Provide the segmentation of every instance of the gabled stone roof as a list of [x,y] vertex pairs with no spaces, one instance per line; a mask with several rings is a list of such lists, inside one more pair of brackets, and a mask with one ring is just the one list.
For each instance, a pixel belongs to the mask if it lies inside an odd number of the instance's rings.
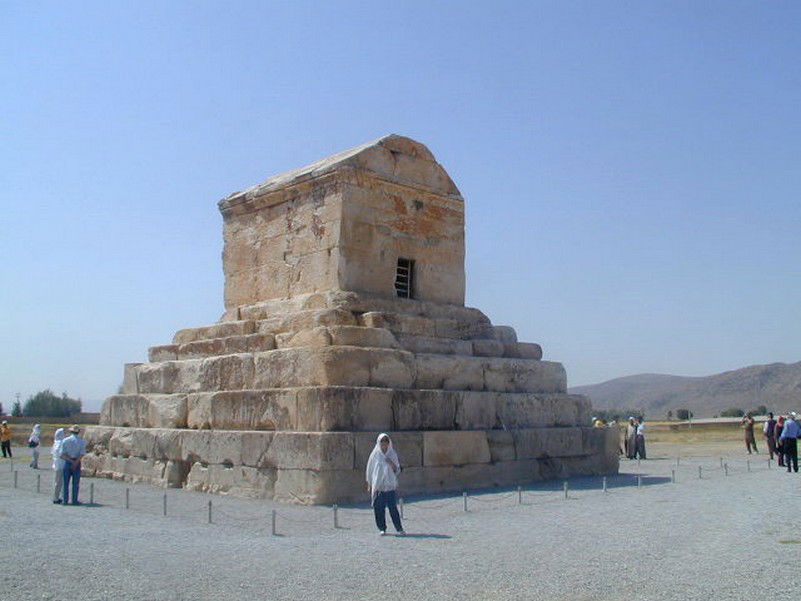
[[403,185],[422,188],[433,193],[461,200],[461,194],[454,183],[426,146],[407,137],[391,134],[348,150],[330,156],[309,165],[274,176],[259,185],[231,194],[219,203],[221,209],[242,200],[254,198],[265,194],[338,171],[345,170],[368,172],[382,179]]

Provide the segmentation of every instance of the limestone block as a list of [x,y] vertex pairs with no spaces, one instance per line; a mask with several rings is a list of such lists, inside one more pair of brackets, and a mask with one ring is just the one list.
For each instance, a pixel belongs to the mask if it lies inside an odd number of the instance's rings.
[[[179,345],[169,345],[165,347],[154,347],[158,348],[175,348],[175,358],[179,360],[242,353],[249,353],[275,349],[275,337],[271,334],[256,334],[244,335],[200,340]],[[151,361],[155,360],[151,353]]]
[[504,346],[502,342],[492,339],[471,340],[472,348],[472,352],[475,356],[492,357],[502,357],[504,353]]
[[200,463],[194,463],[186,479],[186,486],[188,490],[255,498],[269,498],[273,496],[276,477],[276,471],[270,468],[260,469],[243,466],[229,466],[212,464],[205,466]]
[[143,395],[133,394],[124,394],[110,396],[103,404],[99,421],[101,425],[137,426],[144,427],[147,425],[149,417],[149,403],[147,397]]
[[393,419],[392,397],[394,391],[384,388],[322,387],[297,388],[297,431],[334,431],[387,430],[392,429]]
[[137,367],[141,365],[141,363],[127,363],[124,367],[123,387],[122,394],[137,394],[139,391],[137,377]]
[[[423,437],[422,432],[385,432],[390,436],[394,448],[398,455],[403,471],[408,468],[419,467],[423,466]],[[355,450],[355,458],[354,469],[359,470],[364,474],[368,458],[375,446],[379,432],[354,432]]]
[[487,358],[483,360],[484,374],[484,385],[487,390],[513,392],[532,392],[551,393],[566,392],[566,373],[563,366],[559,363],[521,359],[495,358]]
[[329,329],[332,344],[342,346],[355,346],[385,348],[399,348],[399,344],[395,337],[389,330],[382,328],[372,328],[356,326],[331,326]]
[[[312,386],[339,384],[362,386],[369,384],[369,362],[353,362],[348,372],[345,363],[337,353],[341,347],[325,347],[317,349],[305,348],[282,349],[254,354],[255,364],[254,388],[270,388]],[[347,382],[336,382],[336,374],[331,374],[335,381],[329,381],[329,367],[332,363],[341,370],[340,376]]]
[[317,347],[328,346],[332,344],[332,337],[327,327],[323,326],[319,326],[308,330],[302,330],[296,333],[290,332],[276,335],[275,339],[278,348],[305,347]]
[[237,390],[253,388],[254,376],[254,360],[252,354],[238,354],[207,358],[202,360],[200,371],[200,382],[201,390],[207,391],[228,390]]
[[[155,429],[149,431],[153,437],[152,449],[153,457],[175,463],[179,463],[182,461],[183,441],[183,429],[167,428]],[[168,464],[167,469],[175,469]]]
[[526,359],[541,360],[543,355],[542,347],[538,344],[534,343],[523,343],[517,342],[517,352],[515,356]]
[[589,402],[586,398],[579,395],[555,394],[520,394],[502,393],[497,396],[496,403],[496,410],[499,422],[507,428],[518,428],[552,426],[571,426],[589,423]]
[[[360,349],[362,353],[366,353],[370,360],[370,374],[369,385],[377,387],[404,388],[411,388],[415,380],[416,374],[416,365],[415,356],[405,351],[390,349]],[[340,347],[344,349],[348,348],[352,349],[357,347]]]
[[113,427],[99,426],[88,426],[85,431],[83,436],[87,447],[87,453],[102,453],[108,451],[109,442],[115,430]]
[[582,444],[583,454],[591,455],[592,454],[602,454],[605,452],[606,438],[606,434],[607,428],[581,427],[582,437]]
[[264,390],[230,391],[226,392],[192,394],[187,397],[187,427],[196,429],[263,430],[289,430],[297,428],[297,397],[295,389],[268,389]]
[[359,324],[371,328],[381,328],[389,330],[394,334],[410,334],[424,336],[431,333],[432,324],[430,319],[416,316],[399,313],[387,313],[371,311],[363,314],[359,318]]
[[186,395],[182,394],[173,394],[169,395],[147,395],[148,403],[147,424],[149,427],[162,428],[185,428],[187,425],[187,406]]
[[490,430],[486,432],[490,453],[492,463],[501,462],[512,461],[517,458],[513,433],[509,431],[499,430]]
[[242,450],[242,464],[254,468],[272,468],[268,459],[268,451],[274,436],[274,432],[241,432]]
[[339,502],[363,502],[369,500],[366,490],[363,470],[344,470],[318,471],[309,469],[278,469],[274,492],[274,501],[307,505],[316,504],[329,504]]
[[148,360],[151,362],[160,362],[164,361],[177,360],[178,356],[177,352],[180,346],[176,344],[170,344],[168,345],[163,345],[150,347],[148,351]]
[[485,432],[479,431],[434,431],[430,432],[423,432],[423,459],[424,466],[444,466],[463,465],[479,463],[488,463],[490,459],[489,446]]
[[395,419],[395,430],[443,430],[453,428],[457,403],[460,397],[460,393],[450,391],[430,390],[396,390],[393,395],[392,406]]
[[414,353],[447,354],[472,355],[473,347],[471,341],[448,338],[437,338],[426,336],[422,336],[403,334],[399,334],[397,337],[402,348]]
[[274,316],[258,322],[258,331],[263,334],[277,334],[289,332],[298,332],[302,330],[308,330],[320,326],[356,325],[356,320],[352,313],[339,309],[325,309],[321,310],[308,310]]
[[[236,431],[196,430],[183,430],[182,435],[182,450],[181,461],[198,462],[213,464],[242,465],[243,445],[242,441],[243,433]],[[264,432],[268,437],[272,432]]]
[[583,454],[583,446],[581,428],[544,428],[514,430],[516,454],[518,460],[537,458],[577,456]]
[[240,321],[233,321],[221,322],[210,326],[198,328],[191,328],[180,330],[174,335],[173,344],[183,344],[200,340],[214,338],[221,338],[240,335],[251,334],[255,332],[256,325],[254,321],[250,320],[244,320]]
[[484,386],[482,363],[472,357],[453,355],[415,354],[417,376],[413,387],[423,389],[472,390],[482,390]]
[[136,367],[138,386],[141,393],[160,393],[165,394],[183,392],[192,392],[199,391],[201,385],[200,376],[201,360],[187,360],[183,361],[173,361],[140,365]]
[[354,453],[354,442],[352,433],[346,432],[279,432],[275,433],[267,454],[266,460],[269,465],[286,469],[334,470],[344,469],[353,469]]
[[518,341],[516,332],[513,327],[507,326],[497,325],[492,327],[496,336],[493,337],[503,343],[517,343]]
[[496,413],[496,393],[488,392],[478,392],[466,391],[459,394],[455,417],[455,427],[460,430],[490,430],[496,427],[497,418]]

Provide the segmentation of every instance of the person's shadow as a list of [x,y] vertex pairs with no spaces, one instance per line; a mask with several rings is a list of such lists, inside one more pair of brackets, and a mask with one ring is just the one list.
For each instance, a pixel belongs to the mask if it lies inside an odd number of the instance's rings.
[[403,536],[396,535],[396,537],[401,538],[427,539],[449,539],[453,538],[450,535],[434,533],[407,533]]

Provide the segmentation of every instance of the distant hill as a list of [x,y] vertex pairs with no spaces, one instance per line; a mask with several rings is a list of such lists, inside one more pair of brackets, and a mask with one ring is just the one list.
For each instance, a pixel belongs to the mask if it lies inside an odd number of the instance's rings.
[[658,374],[642,374],[618,378],[597,384],[570,388],[569,392],[588,396],[592,401],[593,406],[600,409],[623,408],[639,408],[644,410],[646,417],[656,418],[664,417],[667,411],[679,408],[689,408],[697,417],[711,417],[730,407],[739,407],[746,411],[761,404],[766,405],[769,410],[782,411],[789,409],[801,410],[801,362],[791,364],[779,363],[750,366],[705,377],[687,377]]

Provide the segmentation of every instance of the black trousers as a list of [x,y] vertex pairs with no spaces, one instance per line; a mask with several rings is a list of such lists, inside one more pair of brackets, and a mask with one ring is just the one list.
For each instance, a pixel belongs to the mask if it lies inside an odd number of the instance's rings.
[[399,532],[403,530],[400,517],[397,506],[396,491],[378,492],[373,504],[376,526],[381,531],[386,531],[387,527],[385,509],[388,509],[395,529]]
[[2,453],[4,458],[7,457],[12,458],[11,443],[10,441],[3,441],[0,445],[2,448]]
[[783,439],[783,447],[785,458],[785,465],[789,473],[791,470],[791,462],[792,464],[792,468],[794,472],[798,472],[798,460],[797,439]]

